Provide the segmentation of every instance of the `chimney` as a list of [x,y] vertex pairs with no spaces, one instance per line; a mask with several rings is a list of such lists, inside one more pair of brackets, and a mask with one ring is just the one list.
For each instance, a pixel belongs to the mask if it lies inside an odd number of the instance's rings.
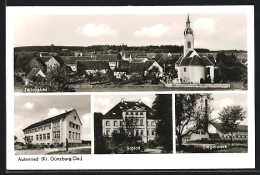
[[124,98],[121,98],[121,102],[123,103],[124,102]]
[[141,99],[140,100],[139,98],[138,103],[141,103]]

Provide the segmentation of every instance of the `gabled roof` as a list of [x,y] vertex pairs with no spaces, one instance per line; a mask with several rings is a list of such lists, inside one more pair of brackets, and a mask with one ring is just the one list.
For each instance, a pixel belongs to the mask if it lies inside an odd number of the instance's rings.
[[42,66],[46,67],[46,65],[44,61],[39,57],[35,57],[34,59],[39,62]]
[[101,60],[106,61],[113,62],[117,61],[117,54],[110,54],[112,55],[108,54],[105,54],[101,55],[97,55],[96,61],[97,60]]
[[129,72],[132,73],[138,73],[143,74],[144,68],[144,63],[142,62],[138,63],[140,62],[130,62],[129,65]]
[[64,64],[63,60],[59,57],[55,56],[56,57],[53,57],[62,67]]
[[47,62],[52,58],[53,58],[62,66],[64,64],[63,60],[59,57],[49,56],[45,56],[47,57],[40,57],[41,60],[46,63]]
[[90,60],[96,60],[94,58],[88,57],[82,57],[68,56],[62,56],[60,57],[61,59],[64,63],[65,64],[76,64],[76,61],[79,60],[83,61]]
[[129,61],[120,60],[122,61],[117,61],[117,65],[115,69],[114,70],[114,71],[121,72],[122,71],[123,72],[127,72],[129,67]]
[[59,120],[66,117],[68,114],[75,110],[76,111],[75,109],[68,111],[64,113],[58,115],[44,120],[33,124],[31,125],[30,125],[24,129],[23,130],[23,131],[34,128],[35,127],[41,126],[45,124],[51,123],[51,122]]
[[31,79],[36,76],[36,74],[40,71],[42,70],[39,68],[32,68],[30,72],[27,74],[26,79]]
[[139,103],[138,101],[121,101],[117,104],[111,109],[103,116],[103,119],[123,119],[122,114],[122,112],[127,110],[130,109],[136,109],[140,108],[144,111],[146,111],[146,115],[147,119],[155,119],[155,116],[153,114],[153,109],[152,109],[148,106],[142,102]]
[[[194,126],[189,128],[182,134],[186,134],[190,135],[193,133],[191,132],[197,129],[197,126]],[[188,134],[188,133],[189,133],[190,134]]]
[[88,60],[86,61],[76,61],[77,70],[77,74],[79,75],[83,75],[85,74],[85,70],[100,70],[109,69],[109,63],[108,61],[92,60]]
[[133,58],[131,62],[145,62],[147,59],[147,57],[137,57]]
[[45,57],[40,57],[41,60],[45,63],[49,61],[52,57],[53,56],[43,56]]
[[[237,131],[241,131],[246,132],[248,131],[248,126],[246,125],[238,125],[237,127]],[[224,131],[221,123],[213,123],[212,125],[218,130],[223,133],[224,133]]]
[[145,65],[145,70],[147,70],[155,63],[153,62],[157,62],[153,60],[149,60],[145,62],[144,67]]
[[39,52],[39,55],[40,53],[42,57],[47,57],[45,56],[49,57],[50,55],[50,53],[46,52]]

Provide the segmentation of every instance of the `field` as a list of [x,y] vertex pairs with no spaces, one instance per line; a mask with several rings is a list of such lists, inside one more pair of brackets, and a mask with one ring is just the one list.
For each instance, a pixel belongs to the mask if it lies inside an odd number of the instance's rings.
[[[216,88],[199,88],[193,87],[195,88],[185,87],[165,87],[161,84],[157,85],[146,84],[142,85],[135,85],[131,84],[123,85],[89,85],[89,83],[81,84],[77,84],[72,86],[75,90],[77,92],[121,92],[140,91],[217,91],[215,90],[222,91],[241,90],[245,90],[242,82],[230,82],[232,88],[228,89]],[[14,87],[14,92],[23,92],[24,89],[23,84],[15,82]]]

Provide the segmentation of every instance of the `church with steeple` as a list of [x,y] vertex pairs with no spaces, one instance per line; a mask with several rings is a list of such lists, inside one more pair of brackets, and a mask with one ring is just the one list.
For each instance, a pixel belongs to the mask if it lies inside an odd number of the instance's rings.
[[205,56],[199,56],[199,55],[194,49],[194,34],[192,29],[190,20],[189,15],[188,15],[186,23],[186,27],[184,31],[184,40],[183,55],[179,58],[175,64],[175,68],[177,69],[178,73],[178,78],[179,82],[183,83],[196,84],[204,82],[209,83],[214,83],[214,64]]

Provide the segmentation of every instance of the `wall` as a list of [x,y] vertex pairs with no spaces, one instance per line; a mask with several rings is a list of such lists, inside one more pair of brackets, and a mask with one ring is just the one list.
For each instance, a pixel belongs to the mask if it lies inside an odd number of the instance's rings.
[[53,57],[51,58],[46,62],[45,63],[47,66],[47,72],[48,72],[55,68],[55,67],[59,67],[60,65]]
[[[188,35],[184,36],[184,55],[185,55],[190,51],[194,50],[194,36],[190,34],[186,34]],[[187,48],[187,44],[189,40],[191,43],[191,48]]]
[[[82,134],[81,129],[82,131],[82,125],[80,121],[80,119],[76,111],[74,110],[75,111],[70,112],[64,121],[65,125],[64,123],[65,128],[64,129],[64,133],[67,135],[63,138],[62,142],[64,143],[65,146],[66,142],[66,138],[67,138],[69,143],[82,143]],[[80,138],[78,139],[74,138],[73,140],[73,138],[69,138],[69,131],[71,131],[71,136],[74,131],[74,133],[78,133],[80,134]],[[69,126],[69,123],[71,122],[80,126],[80,129],[73,128]],[[76,119],[73,118],[76,117]]]

